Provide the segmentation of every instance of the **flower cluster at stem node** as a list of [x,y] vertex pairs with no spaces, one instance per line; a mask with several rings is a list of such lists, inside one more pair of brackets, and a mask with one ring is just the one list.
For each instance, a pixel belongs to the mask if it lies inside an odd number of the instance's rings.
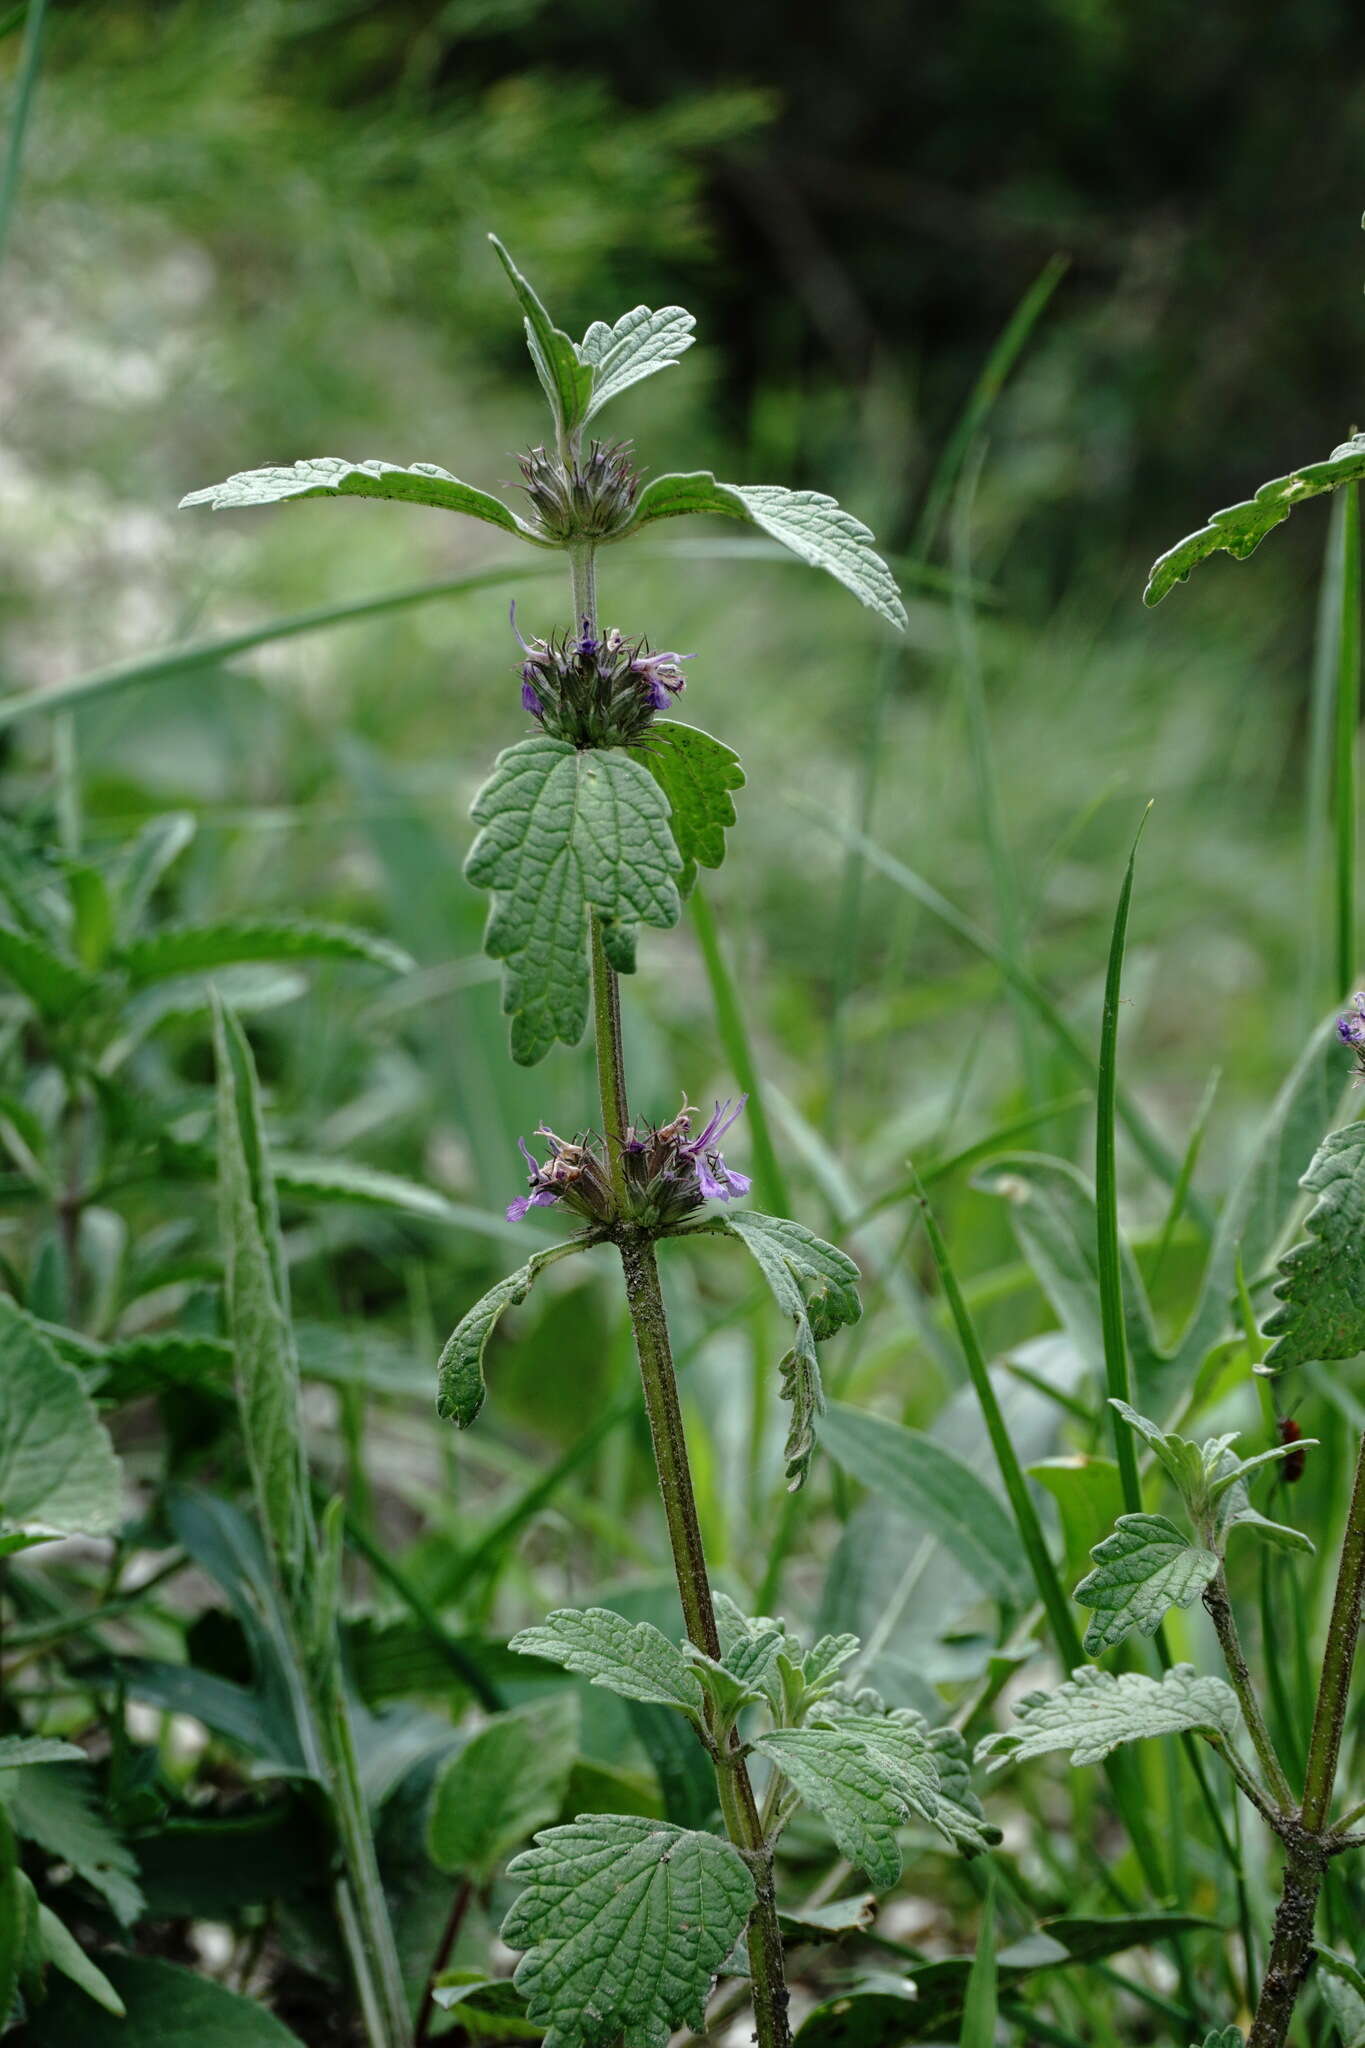
[[518,633],[524,656],[521,667],[523,708],[538,720],[548,734],[581,749],[633,745],[645,737],[658,714],[685,688],[681,662],[691,658],[672,652],[652,652],[646,640],[627,641],[615,626],[598,636],[585,618],[579,632],[525,642]]
[[529,1193],[508,1204],[507,1219],[519,1222],[532,1207],[565,1207],[593,1228],[609,1229],[621,1222],[660,1229],[683,1221],[709,1199],[725,1201],[749,1193],[751,1178],[728,1167],[718,1148],[721,1139],[741,1115],[747,1096],[735,1102],[717,1103],[712,1115],[694,1135],[692,1121],[698,1113],[685,1102],[671,1122],[658,1126],[639,1119],[627,1127],[621,1156],[625,1193],[624,1205],[618,1208],[604,1143],[596,1133],[586,1133],[570,1143],[542,1124],[536,1133],[546,1141],[548,1157],[541,1163],[522,1139],[518,1141],[528,1168]]
[[1343,1044],[1355,1052],[1357,1079],[1365,1079],[1365,991],[1354,993],[1352,1000],[1352,1008],[1337,1019],[1337,1034]]
[[632,464],[630,443],[605,443],[593,439],[585,456],[575,450],[567,463],[540,444],[517,458],[537,529],[548,539],[565,544],[577,539],[606,540],[617,536],[632,522],[641,479]]

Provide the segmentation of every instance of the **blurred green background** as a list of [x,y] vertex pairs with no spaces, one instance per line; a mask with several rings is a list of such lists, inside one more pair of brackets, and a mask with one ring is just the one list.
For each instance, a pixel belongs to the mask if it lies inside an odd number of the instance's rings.
[[[566,328],[677,300],[698,314],[699,346],[615,409],[644,466],[824,488],[869,520],[904,576],[911,624],[903,645],[827,580],[700,524],[604,557],[603,618],[694,655],[682,713],[738,747],[750,774],[727,866],[707,886],[798,1215],[853,1244],[868,1273],[869,1317],[829,1351],[836,1391],[972,1447],[975,1428],[903,1204],[854,1222],[905,1174],[1035,1115],[1022,1142],[1086,1163],[1092,1134],[1084,1077],[1010,1000],[999,974],[886,870],[899,861],[1022,959],[1091,1043],[1122,864],[1149,798],[1126,965],[1125,1082],[1177,1155],[1215,1067],[1223,1072],[1195,1185],[1218,1191],[1311,1020],[1330,1003],[1323,800],[1308,746],[1312,638],[1327,513],[1307,508],[1247,567],[1219,558],[1153,615],[1139,601],[1151,556],[1266,477],[1324,455],[1358,422],[1365,21],[1353,7],[998,0],[826,10],[562,0],[93,0],[52,8],[0,293],[0,686],[32,690],[190,639],[509,561],[488,530],[414,506],[313,503],[241,515],[176,514],[181,494],[241,468],[323,454],[433,461],[496,489],[546,423],[487,231],[498,231]],[[523,1182],[515,1135],[589,1117],[587,1051],[520,1073],[507,1062],[495,975],[478,951],[485,904],[461,879],[469,801],[497,749],[523,732],[507,601],[528,633],[565,623],[567,592],[524,550],[507,585],[419,604],[93,700],[74,721],[87,843],[108,850],[152,813],[187,808],[199,823],[175,908],[183,916],[307,913],[374,925],[415,953],[419,974],[388,989],[348,969],[297,980],[252,1026],[279,1139],[409,1174],[480,1214],[463,1230],[356,1210],[290,1210],[295,1291],[303,1316],[345,1328],[396,1392],[366,1437],[363,1405],[316,1403],[318,1461],[345,1467],[438,1605],[456,1598],[450,1563],[561,1453],[577,1460],[560,1489],[527,1507],[465,1620],[501,1625],[663,1559],[623,1323],[604,1278],[560,1276],[497,1354],[481,1427],[456,1445],[428,1419],[428,1361],[468,1301],[516,1256],[499,1212]],[[781,1509],[776,1329],[724,1257],[671,1262],[709,1542],[719,1571],[745,1593],[882,1624],[874,1673],[894,1696],[980,1668],[985,1639],[952,1636],[955,1593],[944,1566],[932,1616],[886,1609],[905,1543],[828,1473],[797,1510]],[[637,1108],[653,1116],[736,1086],[701,951],[690,926],[645,940],[627,1018]],[[935,1189],[989,1342],[1018,1352],[1056,1321],[967,1160]],[[39,840],[55,833],[54,726],[30,717],[0,734],[6,815]],[[160,1040],[148,1084],[202,1104],[208,1064],[202,1027]],[[1124,1153],[1126,1219],[1151,1268],[1168,1196]],[[1183,1225],[1162,1260],[1164,1333],[1186,1307],[1199,1245]],[[1058,1409],[1016,1378],[1014,1420],[1029,1455],[1056,1445]],[[0,12],[0,75],[12,87],[24,10]],[[585,1442],[584,1423],[621,1398],[623,1423]],[[1011,361],[998,346],[1023,306],[1035,318]],[[794,1558],[763,1569],[776,1513]],[[1034,1369],[1065,1381],[1075,1363],[1035,1350]]]

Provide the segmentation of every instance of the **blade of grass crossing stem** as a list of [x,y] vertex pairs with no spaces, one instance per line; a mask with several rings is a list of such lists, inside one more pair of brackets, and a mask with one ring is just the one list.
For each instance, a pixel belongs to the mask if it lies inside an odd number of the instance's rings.
[[1344,562],[1344,522],[1349,489],[1333,495],[1318,596],[1313,653],[1304,798],[1303,847],[1304,902],[1311,908],[1304,920],[1302,991],[1305,1035],[1316,1022],[1326,1004],[1344,992],[1333,984],[1334,912],[1327,909],[1331,900],[1333,763]]
[[959,2048],[995,2048],[998,2014],[995,1944],[995,1907],[994,1888],[988,1877],[978,1934],[976,1950],[967,1983]]
[[[955,588],[951,606],[957,655],[955,671],[966,729],[981,835],[988,853],[995,907],[995,921],[1002,951],[1016,968],[1022,956],[1022,914],[1003,825],[974,608],[967,590]],[[954,502],[952,525],[952,563],[957,583],[972,572],[971,533],[977,486],[986,451],[984,441],[976,440],[968,454]],[[1013,982],[1006,991],[1014,1019],[1019,1064],[1028,1101],[1035,1106],[1045,1097],[1031,1009]]]
[[[940,1280],[1028,1564],[1064,1671],[1068,1674],[1086,1661],[1077,1625],[1049,1549],[1028,1484],[1012,1442],[972,1319],[962,1294],[943,1234],[922,1187],[916,1184],[916,1194]],[[1164,1873],[1141,1806],[1140,1789],[1124,1766],[1129,1760],[1111,1756],[1103,1764],[1116,1803],[1149,1886],[1158,1898],[1166,1889]]]
[[[837,926],[835,931],[825,1130],[832,1143],[839,1134],[847,1062],[846,1009],[857,982],[865,872],[864,858],[855,846],[847,845],[845,855]],[[871,700],[867,709],[858,770],[857,814],[860,831],[870,834],[881,766],[885,755],[884,734],[887,708],[901,650],[885,643],[879,650],[874,671]]]
[[968,450],[979,435],[1036,324],[1069,266],[1069,258],[1059,254],[1052,256],[1016,306],[988,356],[937,464],[917,527],[912,556],[925,561],[931,553]]
[[1189,1138],[1148,1275],[1148,1287],[1153,1293],[1185,1207],[1221,1078],[1221,1068],[1214,1068],[1197,1109]]
[[25,15],[13,103],[10,111],[9,130],[0,177],[0,266],[3,262],[20,180],[25,139],[40,68],[47,0],[29,0]]
[[761,1205],[780,1215],[790,1214],[790,1198],[785,1178],[774,1147],[763,1094],[737,989],[725,958],[716,923],[700,884],[690,898],[693,926],[703,959],[722,1047],[738,1085],[748,1095],[747,1116],[751,1134],[757,1191]]
[[1345,489],[1340,523],[1342,556],[1340,584],[1341,611],[1337,644],[1335,746],[1333,802],[1336,854],[1335,997],[1348,994],[1356,970],[1357,752],[1361,679],[1361,584],[1359,488],[1353,484]]
[[[907,892],[966,945],[996,966],[1004,978],[1021,992],[1069,1058],[1093,1084],[1098,1072],[1096,1059],[1044,989],[1028,971],[1008,959],[999,946],[922,876],[845,822],[829,814],[811,799],[797,796],[790,799],[795,807],[839,838],[859,846],[869,865]],[[1116,1098],[1117,1111],[1137,1152],[1159,1179],[1172,1188],[1179,1176],[1179,1165],[1149,1123],[1141,1109],[1120,1088]],[[1207,1236],[1212,1224],[1207,1207],[1191,1192],[1185,1206]]]
[[[1096,1168],[1097,1260],[1107,1395],[1132,1405],[1133,1391],[1125,1331],[1117,1208],[1116,1145],[1117,1042],[1123,964],[1137,850],[1151,808],[1150,803],[1140,823],[1127,866],[1114,921],[1107,968],[1098,1070],[1096,1124]],[[1134,1436],[1116,1410],[1110,1410],[1125,1511],[1140,1514],[1142,1499]]]

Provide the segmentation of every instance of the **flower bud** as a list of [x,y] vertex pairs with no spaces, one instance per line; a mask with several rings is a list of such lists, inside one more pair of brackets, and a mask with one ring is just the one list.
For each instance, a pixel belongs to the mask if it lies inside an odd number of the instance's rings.
[[605,443],[593,440],[586,455],[575,455],[568,466],[543,446],[536,446],[519,458],[523,482],[538,528],[547,539],[565,543],[584,536],[604,541],[618,535],[631,523],[639,488],[639,476],[632,465],[630,443]]

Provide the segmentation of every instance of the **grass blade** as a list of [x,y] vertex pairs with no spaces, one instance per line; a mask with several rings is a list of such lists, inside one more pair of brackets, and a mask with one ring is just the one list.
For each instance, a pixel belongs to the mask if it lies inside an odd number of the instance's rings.
[[0,265],[3,261],[19,184],[26,133],[40,67],[47,0],[29,0],[25,14],[16,85],[3,166],[0,170]]
[[[1151,808],[1150,803],[1140,824],[1127,865],[1114,920],[1107,968],[1098,1070],[1096,1129],[1096,1190],[1098,1275],[1107,1394],[1131,1405],[1134,1398],[1124,1316],[1123,1289],[1117,1211],[1116,1134],[1117,1038],[1124,952],[1138,846]],[[1142,1497],[1134,1438],[1121,1416],[1111,1409],[1115,1447],[1126,1512],[1141,1513]]]
[[975,1953],[967,1983],[959,2048],[995,2048],[998,2015],[995,1946],[995,1908],[994,1889],[988,1879]]
[[738,1084],[748,1097],[747,1116],[752,1138],[756,1191],[760,1206],[784,1217],[792,1211],[789,1189],[774,1146],[764,1098],[739,997],[723,951],[716,923],[700,884],[689,898],[693,925],[707,975],[719,1036],[727,1061]]
[[1357,828],[1356,821],[1357,735],[1360,713],[1361,673],[1361,554],[1358,486],[1352,484],[1343,491],[1342,515],[1339,522],[1340,570],[1340,623],[1337,637],[1335,743],[1333,802],[1336,859],[1334,997],[1348,994],[1356,969],[1356,888]]

